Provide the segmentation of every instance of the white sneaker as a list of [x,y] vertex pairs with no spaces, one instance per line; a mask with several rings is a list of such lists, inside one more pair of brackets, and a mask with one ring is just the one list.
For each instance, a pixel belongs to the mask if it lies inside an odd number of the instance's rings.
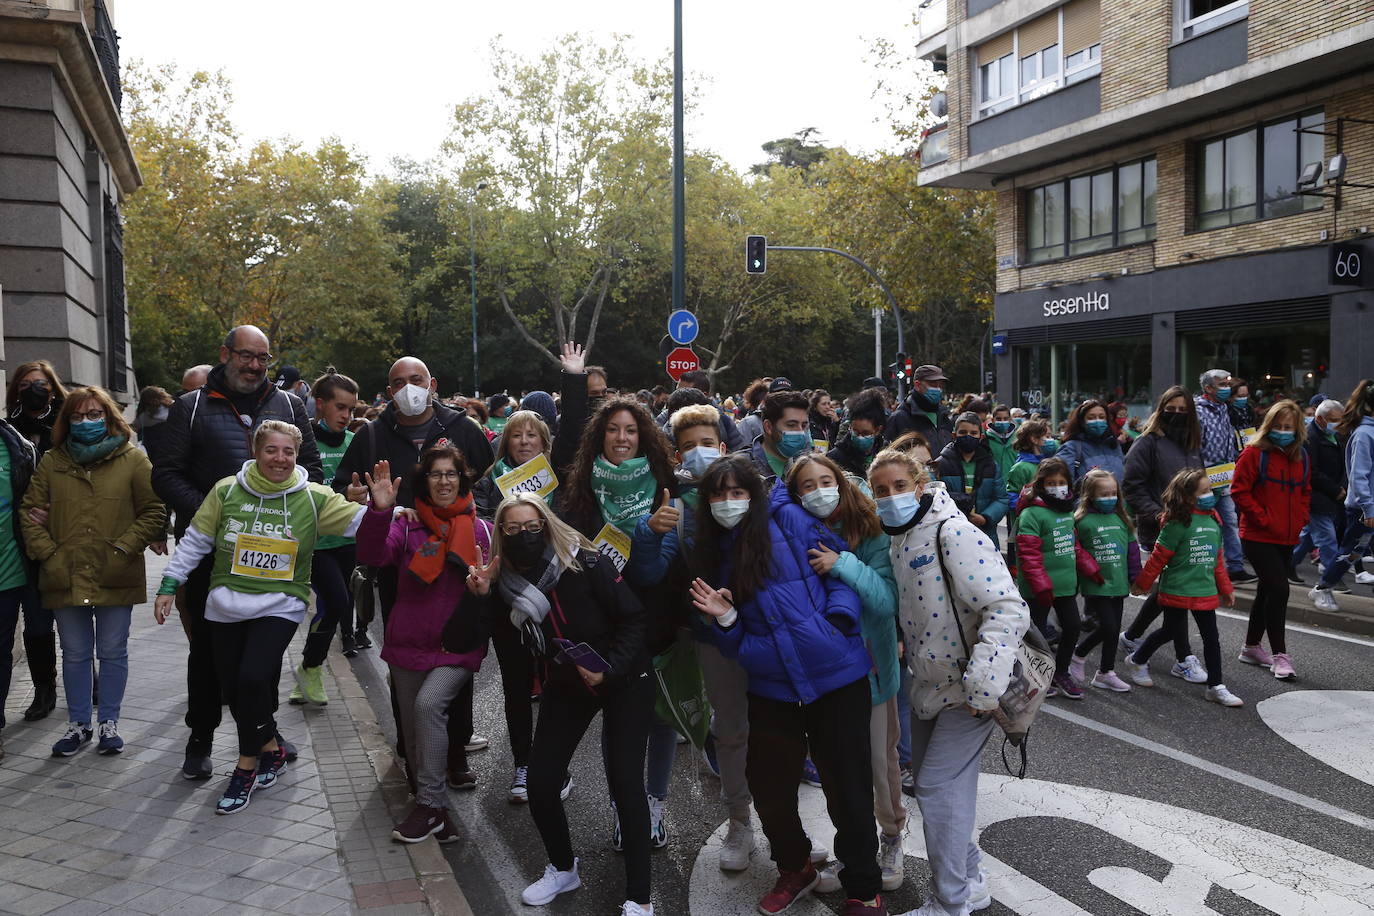
[[1362,571],[1356,574],[1355,581],[1356,583],[1362,585],[1374,585],[1374,573]]
[[992,901],[989,877],[986,871],[980,868],[977,877],[968,881],[969,893],[965,906],[969,913],[989,907]]
[[1308,591],[1308,596],[1314,603],[1318,609],[1326,611],[1338,611],[1340,608],[1331,590],[1315,587]]
[[573,781],[570,774],[565,774],[565,778],[559,794],[560,800],[565,800],[568,798],[573,787]]
[[1148,667],[1148,663],[1138,663],[1133,660],[1133,653],[1128,653],[1122,660],[1132,682],[1139,686],[1146,687],[1153,687],[1154,683]]
[[653,908],[652,904],[642,905],[633,901],[625,901],[622,905],[621,916],[653,916]]
[[880,835],[880,840],[878,858],[881,871],[881,882],[883,891],[892,891],[898,889],[904,882],[904,858],[903,839],[901,835],[893,836]]
[[813,888],[813,893],[831,893],[840,889],[841,885],[839,874],[843,867],[841,863],[837,861],[818,869],[818,879]]
[[1242,707],[1244,704],[1242,700],[1230,692],[1224,684],[1220,684],[1213,687],[1209,687],[1206,691],[1206,699],[1211,702],[1214,702],[1227,707]]
[[719,855],[719,867],[726,871],[742,871],[748,868],[752,852],[757,842],[749,818],[739,819],[732,817],[728,823],[727,833],[722,843]]
[[1171,675],[1191,683],[1206,683],[1209,674],[1195,655],[1189,655],[1183,661],[1174,663],[1170,671]]
[[664,810],[666,800],[658,798],[649,793],[647,797],[650,817],[650,839],[652,848],[664,848],[668,843]]
[[[901,914],[901,916],[948,916],[948,910],[936,900],[932,898],[927,900],[922,906],[905,914]],[[966,904],[960,912],[967,916],[971,911]]]
[[817,843],[808,834],[808,840],[812,846],[809,855],[809,859],[811,863],[818,866],[826,862],[830,858],[830,853],[828,849],[822,845]]
[[542,877],[524,890],[521,896],[522,902],[531,906],[543,906],[548,904],[561,894],[579,888],[581,883],[578,873],[578,859],[575,858],[572,870],[560,871],[552,864],[547,865]]
[[465,745],[465,752],[470,753],[485,750],[489,747],[490,743],[489,738],[475,733]]
[[1132,639],[1126,636],[1124,630],[1119,636],[1118,643],[1128,653],[1134,652],[1139,646],[1143,639]]

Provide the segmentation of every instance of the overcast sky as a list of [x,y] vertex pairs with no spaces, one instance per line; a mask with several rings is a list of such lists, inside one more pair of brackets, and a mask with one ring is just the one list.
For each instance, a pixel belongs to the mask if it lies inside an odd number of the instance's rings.
[[[290,136],[309,144],[334,133],[368,157],[373,170],[383,170],[394,155],[423,160],[435,154],[447,131],[448,112],[454,103],[489,86],[488,41],[498,34],[517,53],[535,53],[561,34],[577,30],[592,36],[629,35],[634,52],[651,60],[672,50],[672,0],[438,0],[308,3],[297,0],[238,0],[232,4],[179,0],[118,0],[114,12],[123,57],[154,63],[174,62],[184,69],[223,69],[234,85],[233,119],[246,140]],[[871,97],[877,77],[868,59],[874,38],[886,37],[908,47],[915,41],[909,22],[917,0],[684,0],[684,45],[687,73],[699,77],[700,106],[685,125],[689,146],[717,151],[740,170],[763,159],[760,143],[810,127],[820,128],[822,142],[868,153],[893,146],[879,101]]]

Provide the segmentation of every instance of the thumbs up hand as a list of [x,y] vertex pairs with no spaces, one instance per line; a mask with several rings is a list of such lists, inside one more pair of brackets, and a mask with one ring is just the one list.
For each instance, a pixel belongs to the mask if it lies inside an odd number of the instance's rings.
[[675,528],[681,517],[681,510],[670,504],[671,498],[669,490],[665,488],[662,492],[662,503],[649,519],[648,524],[649,528],[657,534],[662,535]]

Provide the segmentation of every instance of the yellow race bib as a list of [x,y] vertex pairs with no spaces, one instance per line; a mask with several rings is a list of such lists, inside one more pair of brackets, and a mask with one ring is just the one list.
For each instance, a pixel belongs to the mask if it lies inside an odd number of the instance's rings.
[[631,540],[625,533],[610,524],[605,524],[592,541],[594,547],[602,554],[612,560],[618,571],[623,571],[631,552]]
[[1210,466],[1205,469],[1209,478],[1209,482],[1213,489],[1230,488],[1235,470],[1235,462]]
[[533,493],[545,499],[558,487],[559,482],[546,456],[541,454],[516,468],[496,478],[495,482],[503,497],[511,497],[521,493]]
[[287,539],[241,533],[236,538],[230,573],[257,579],[288,581],[294,578],[299,542]]

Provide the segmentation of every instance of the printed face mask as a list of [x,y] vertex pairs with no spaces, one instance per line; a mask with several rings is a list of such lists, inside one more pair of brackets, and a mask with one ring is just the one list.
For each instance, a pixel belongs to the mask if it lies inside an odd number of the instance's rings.
[[710,503],[710,510],[713,517],[723,528],[730,529],[735,528],[748,512],[750,503],[748,499],[727,499],[722,501]]
[[398,392],[394,396],[394,402],[399,412],[406,416],[412,417],[420,415],[428,408],[430,401],[430,391],[426,388],[408,383]]
[[1068,485],[1056,485],[1046,486],[1045,490],[1048,495],[1059,500],[1065,500],[1069,498],[1071,492]]
[[915,514],[919,507],[920,496],[915,492],[905,492],[876,500],[877,511],[881,521],[889,527],[896,528],[906,524]]
[[822,487],[803,495],[800,500],[803,507],[816,517],[823,520],[828,518],[832,515],[839,503],[839,494],[838,487]]

